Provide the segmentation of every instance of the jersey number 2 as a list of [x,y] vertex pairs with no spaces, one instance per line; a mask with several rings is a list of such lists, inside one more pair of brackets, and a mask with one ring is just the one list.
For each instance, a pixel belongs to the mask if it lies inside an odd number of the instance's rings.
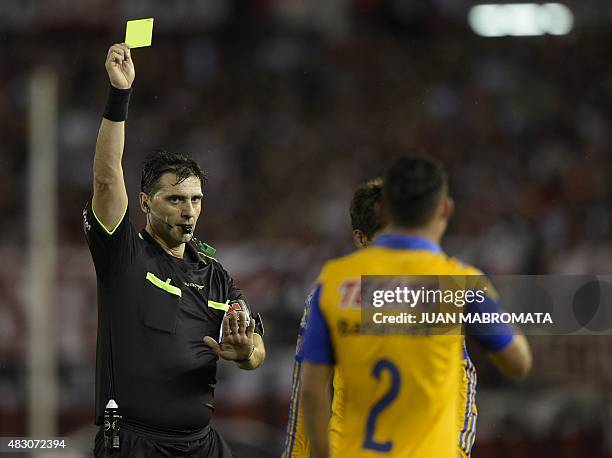
[[383,442],[377,442],[374,438],[377,416],[394,401],[398,394],[401,380],[398,368],[390,361],[386,359],[382,359],[375,364],[372,370],[372,375],[379,381],[383,371],[388,371],[391,377],[391,384],[389,389],[385,394],[371,409],[367,419],[366,429],[366,433],[362,448],[382,452],[390,452],[393,446],[393,442],[389,441]]

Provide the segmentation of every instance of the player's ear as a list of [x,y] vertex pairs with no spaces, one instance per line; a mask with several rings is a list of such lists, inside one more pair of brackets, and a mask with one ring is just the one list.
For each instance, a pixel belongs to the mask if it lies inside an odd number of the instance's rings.
[[141,208],[144,213],[148,213],[150,212],[149,201],[149,197],[146,193],[142,192],[140,192],[139,197],[139,201]]
[[441,215],[443,219],[448,220],[450,219],[454,211],[454,200],[449,196],[445,196],[443,200]]
[[368,239],[362,231],[358,229],[354,229],[353,232],[353,240],[354,244],[358,249],[366,247],[368,243]]

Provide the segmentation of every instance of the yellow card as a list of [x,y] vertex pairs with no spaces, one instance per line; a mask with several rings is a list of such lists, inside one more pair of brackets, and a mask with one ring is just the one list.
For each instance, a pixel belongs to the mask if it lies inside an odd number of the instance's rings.
[[150,46],[152,42],[152,35],[154,18],[148,18],[146,19],[132,20],[127,22],[126,31],[125,42],[130,48],[134,48]]

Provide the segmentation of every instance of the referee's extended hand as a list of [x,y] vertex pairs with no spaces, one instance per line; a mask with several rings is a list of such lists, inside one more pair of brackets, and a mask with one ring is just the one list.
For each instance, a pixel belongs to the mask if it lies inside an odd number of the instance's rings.
[[131,87],[135,77],[135,71],[134,64],[131,57],[131,53],[129,47],[124,43],[119,44],[115,44],[110,47],[106,58],[105,67],[108,73],[111,85],[118,89],[127,89]]
[[229,312],[230,316],[225,316],[223,320],[222,329],[222,340],[218,344],[215,339],[209,336],[204,337],[204,343],[212,349],[220,358],[233,361],[247,361],[252,354],[254,349],[253,335],[255,324],[255,320],[251,318],[248,328],[246,324],[247,320],[244,312],[237,313],[233,310]]

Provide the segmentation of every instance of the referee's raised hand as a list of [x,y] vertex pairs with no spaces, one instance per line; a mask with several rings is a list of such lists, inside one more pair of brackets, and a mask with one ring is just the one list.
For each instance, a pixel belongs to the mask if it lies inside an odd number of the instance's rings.
[[247,327],[247,315],[243,312],[236,313],[233,309],[228,315],[224,317],[222,327],[222,340],[218,344],[215,339],[209,336],[204,337],[204,343],[212,349],[220,358],[238,362],[243,362],[249,360],[254,350],[253,334],[256,321],[251,318]]
[[110,47],[106,58],[105,67],[108,73],[111,85],[118,89],[127,89],[131,87],[135,77],[135,70],[131,55],[130,48],[124,43],[119,44],[115,44]]

